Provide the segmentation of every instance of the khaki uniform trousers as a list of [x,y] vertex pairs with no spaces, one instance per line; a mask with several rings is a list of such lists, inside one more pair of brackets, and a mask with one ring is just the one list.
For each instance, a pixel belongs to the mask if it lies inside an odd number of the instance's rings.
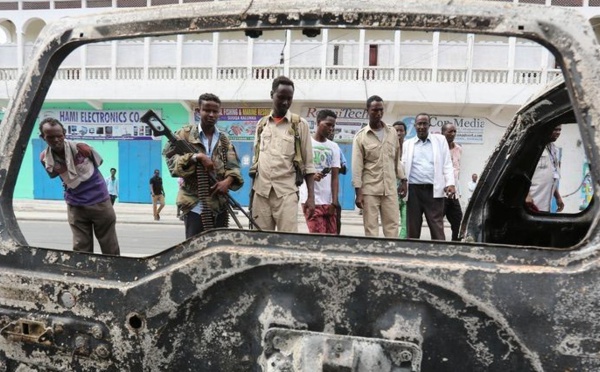
[[363,219],[365,236],[379,236],[379,217],[381,214],[381,223],[383,230],[384,237],[390,237],[397,238],[399,231],[399,213],[398,196],[395,194],[391,195],[363,195]]
[[253,198],[252,211],[253,217],[262,230],[275,230],[283,232],[298,232],[298,193],[292,193],[282,197],[277,197],[273,188],[271,188],[268,199],[255,193]]

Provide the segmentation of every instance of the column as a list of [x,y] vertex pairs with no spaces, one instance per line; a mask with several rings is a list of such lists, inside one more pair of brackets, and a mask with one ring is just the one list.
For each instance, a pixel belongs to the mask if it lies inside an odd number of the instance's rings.
[[431,81],[433,82],[437,82],[437,77],[439,61],[438,62],[439,56],[439,45],[440,33],[437,31],[433,33],[432,48],[432,74]]
[[355,78],[358,80],[362,80],[364,72],[364,64],[365,50],[365,46],[366,30],[360,28],[359,32],[359,36],[358,57],[358,76]]
[[250,37],[246,36],[247,42],[247,47],[246,68],[246,78],[254,79],[253,72],[253,57],[254,39]]
[[323,29],[321,30],[322,40],[322,44],[321,63],[321,67],[320,80],[324,80],[326,76],[327,70],[327,62],[328,42],[329,38],[328,33],[328,29]]
[[400,81],[400,63],[401,43],[401,31],[397,29],[394,33],[394,81]]
[[114,41],[111,41],[111,77],[109,77],[113,80],[117,80],[118,76],[117,75],[117,69],[118,45],[116,40],[112,40]]
[[176,64],[175,79],[177,80],[181,80],[182,76],[182,63],[183,55],[182,57],[183,45],[184,35],[180,34],[178,34],[176,40],[177,43],[176,48]]
[[509,37],[508,62],[508,74],[507,83],[509,84],[513,84],[514,82],[515,65],[516,47],[516,37]]
[[144,49],[143,70],[143,74],[142,79],[147,80],[149,80],[149,75],[150,53],[150,49],[151,47],[150,42],[151,38],[149,37],[145,37],[144,40]]
[[467,68],[465,80],[466,83],[469,84],[472,82],[473,67],[474,49],[474,43],[475,35],[471,33],[467,34],[467,55],[466,68]]
[[284,75],[289,77],[290,75],[290,65],[291,49],[291,45],[292,35],[291,30],[287,29],[286,32],[285,36],[286,38],[286,42],[284,48]]
[[219,49],[220,35],[218,32],[214,32],[213,35],[212,56],[212,74],[211,78],[212,80],[216,80],[218,76],[218,69],[219,53]]

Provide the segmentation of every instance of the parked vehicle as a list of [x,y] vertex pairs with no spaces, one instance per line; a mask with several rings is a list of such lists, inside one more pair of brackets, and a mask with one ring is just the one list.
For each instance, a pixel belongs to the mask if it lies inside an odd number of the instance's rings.
[[[331,0],[279,1],[254,0],[210,2],[128,10],[107,14],[63,19],[47,27],[41,35],[4,118],[0,144],[0,371],[93,370],[119,371],[599,371],[600,295],[600,236],[597,204],[594,200],[578,214],[535,213],[527,210],[524,203],[531,177],[550,128],[557,123],[572,124],[581,132],[581,147],[588,159],[594,197],[598,195],[600,137],[595,130],[600,117],[600,51],[591,26],[576,12],[560,8],[473,1],[391,1]],[[564,82],[555,84],[520,110],[481,176],[462,224],[465,243],[307,235],[239,230],[217,230],[205,233],[148,258],[113,257],[51,250],[28,245],[13,213],[12,198],[17,176],[41,106],[59,65],[73,49],[87,43],[134,37],[244,29],[251,37],[263,30],[287,29],[305,29],[309,35],[323,28],[401,29],[494,34],[529,38],[549,47],[563,66]]]

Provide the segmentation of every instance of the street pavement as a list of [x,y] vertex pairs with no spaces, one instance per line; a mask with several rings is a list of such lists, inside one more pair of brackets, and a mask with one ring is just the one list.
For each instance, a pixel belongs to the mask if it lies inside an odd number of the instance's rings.
[[[167,205],[161,213],[161,217],[160,221],[153,221],[152,204],[121,203],[117,202],[114,206],[117,217],[117,224],[148,224],[181,225],[182,223],[176,216],[176,207],[173,205]],[[17,220],[42,221],[67,221],[66,205],[64,200],[36,200],[14,199],[13,206]],[[362,216],[359,214],[358,210],[342,210],[342,235],[363,236],[364,234]],[[304,233],[308,232],[304,218],[299,208],[298,218],[299,224],[299,232]],[[242,224],[243,228],[248,228],[248,220],[241,211],[236,211],[236,215]],[[425,224],[422,231],[422,239],[429,239],[429,230]],[[445,228],[447,239],[451,236],[449,226],[446,222]],[[230,219],[230,226],[235,228],[235,222]],[[380,236],[384,236],[383,235],[380,228]]]

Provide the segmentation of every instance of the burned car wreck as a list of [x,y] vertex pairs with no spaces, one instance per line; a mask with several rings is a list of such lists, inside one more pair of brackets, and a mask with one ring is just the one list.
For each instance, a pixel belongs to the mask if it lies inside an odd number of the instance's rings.
[[[541,140],[556,123],[571,123],[579,130],[593,181],[600,179],[597,125],[600,115],[600,51],[592,29],[578,13],[556,8],[530,8],[510,4],[440,1],[265,1],[253,0],[192,4],[131,10],[62,20],[46,28],[36,43],[31,64],[25,70],[2,123],[0,179],[0,371],[92,370],[123,371],[591,371],[600,369],[599,347],[600,319],[598,206],[593,202],[580,213],[562,215],[528,212],[523,204],[542,145]],[[551,49],[563,69],[564,79],[521,109],[493,154],[469,205],[462,225],[463,243],[291,234],[229,229],[208,232],[146,258],[98,256],[30,246],[21,232],[13,210],[12,198],[20,165],[42,103],[60,63],[78,46],[93,42],[143,36],[235,30],[252,31],[287,29],[345,28],[423,30],[493,34],[529,38]]]

